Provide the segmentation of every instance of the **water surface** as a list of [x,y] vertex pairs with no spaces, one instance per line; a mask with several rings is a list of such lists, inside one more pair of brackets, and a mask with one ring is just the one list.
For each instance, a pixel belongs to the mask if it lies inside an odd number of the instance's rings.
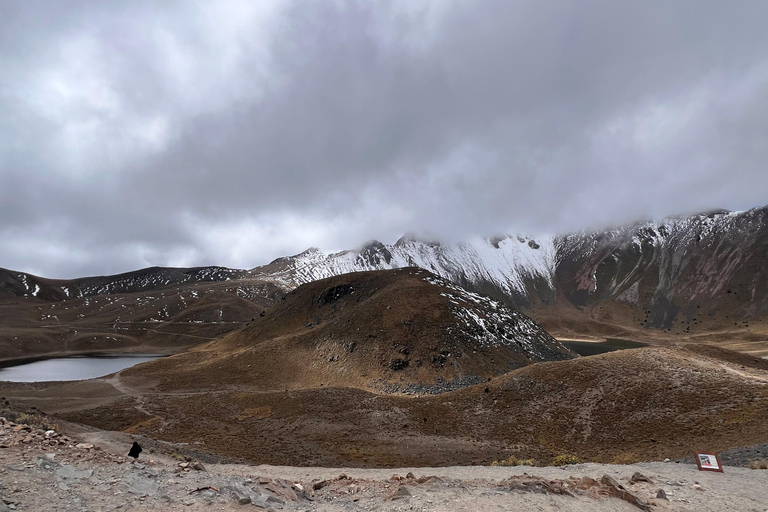
[[164,356],[160,354],[117,354],[115,355],[96,355],[64,357],[37,361],[0,368],[0,381],[21,382],[66,381],[89,379],[104,376],[132,366]]
[[619,350],[639,348],[647,346],[647,344],[643,343],[620,339],[613,338],[609,338],[602,342],[566,341],[561,341],[561,343],[574,352],[582,356],[589,356]]

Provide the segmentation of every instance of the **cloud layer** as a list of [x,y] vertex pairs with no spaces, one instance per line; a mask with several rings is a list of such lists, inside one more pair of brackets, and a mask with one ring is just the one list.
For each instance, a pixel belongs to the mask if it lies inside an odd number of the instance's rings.
[[0,1],[0,266],[56,277],[118,272],[149,265],[221,265],[251,267],[314,245],[330,249],[354,247],[373,237],[390,243],[405,232],[420,232],[451,241],[502,233],[554,233],[711,208],[744,209],[768,203],[768,33],[764,29],[768,6],[765,2],[536,2],[403,1],[381,4],[370,2],[20,2]]

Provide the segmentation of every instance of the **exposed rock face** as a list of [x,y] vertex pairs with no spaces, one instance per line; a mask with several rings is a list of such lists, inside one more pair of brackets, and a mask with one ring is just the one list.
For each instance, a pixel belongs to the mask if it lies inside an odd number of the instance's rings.
[[622,301],[642,308],[648,312],[646,323],[649,327],[670,328],[679,316],[690,322],[698,314],[709,313],[721,307],[734,312],[736,316],[748,318],[766,313],[768,309],[768,268],[764,259],[768,249],[768,207],[741,213],[714,212],[681,219],[672,219],[659,223],[648,223],[605,232],[570,235],[559,239],[558,260],[556,275],[557,288],[568,301],[577,307],[590,306],[606,301]]

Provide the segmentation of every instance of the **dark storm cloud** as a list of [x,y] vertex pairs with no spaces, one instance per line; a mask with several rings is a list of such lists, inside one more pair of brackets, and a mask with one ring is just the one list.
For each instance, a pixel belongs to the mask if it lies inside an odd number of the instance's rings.
[[400,2],[379,5],[367,2],[231,2],[21,3],[0,1],[0,233],[0,265],[55,276],[120,271],[151,264],[218,264],[253,266],[312,245],[345,249],[375,236],[389,243],[405,231],[420,231],[455,240],[503,232],[551,233],[715,207],[742,209],[767,203],[768,41],[763,26],[768,6],[762,2]]

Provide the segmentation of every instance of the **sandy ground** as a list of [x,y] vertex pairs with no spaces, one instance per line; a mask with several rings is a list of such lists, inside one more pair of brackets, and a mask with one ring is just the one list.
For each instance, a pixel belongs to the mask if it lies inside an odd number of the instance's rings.
[[[97,512],[130,511],[309,511],[508,511],[514,510],[603,512],[647,510],[670,511],[735,511],[764,512],[768,510],[768,471],[726,467],[724,473],[699,472],[695,466],[671,462],[622,465],[585,464],[561,467],[473,467],[367,469],[199,464],[194,461],[179,462],[161,449],[147,448],[137,462],[124,456],[132,438],[126,434],[98,431],[53,432],[0,418],[0,510]],[[612,479],[620,488],[623,499],[601,483]],[[656,498],[661,488],[668,499]]]

